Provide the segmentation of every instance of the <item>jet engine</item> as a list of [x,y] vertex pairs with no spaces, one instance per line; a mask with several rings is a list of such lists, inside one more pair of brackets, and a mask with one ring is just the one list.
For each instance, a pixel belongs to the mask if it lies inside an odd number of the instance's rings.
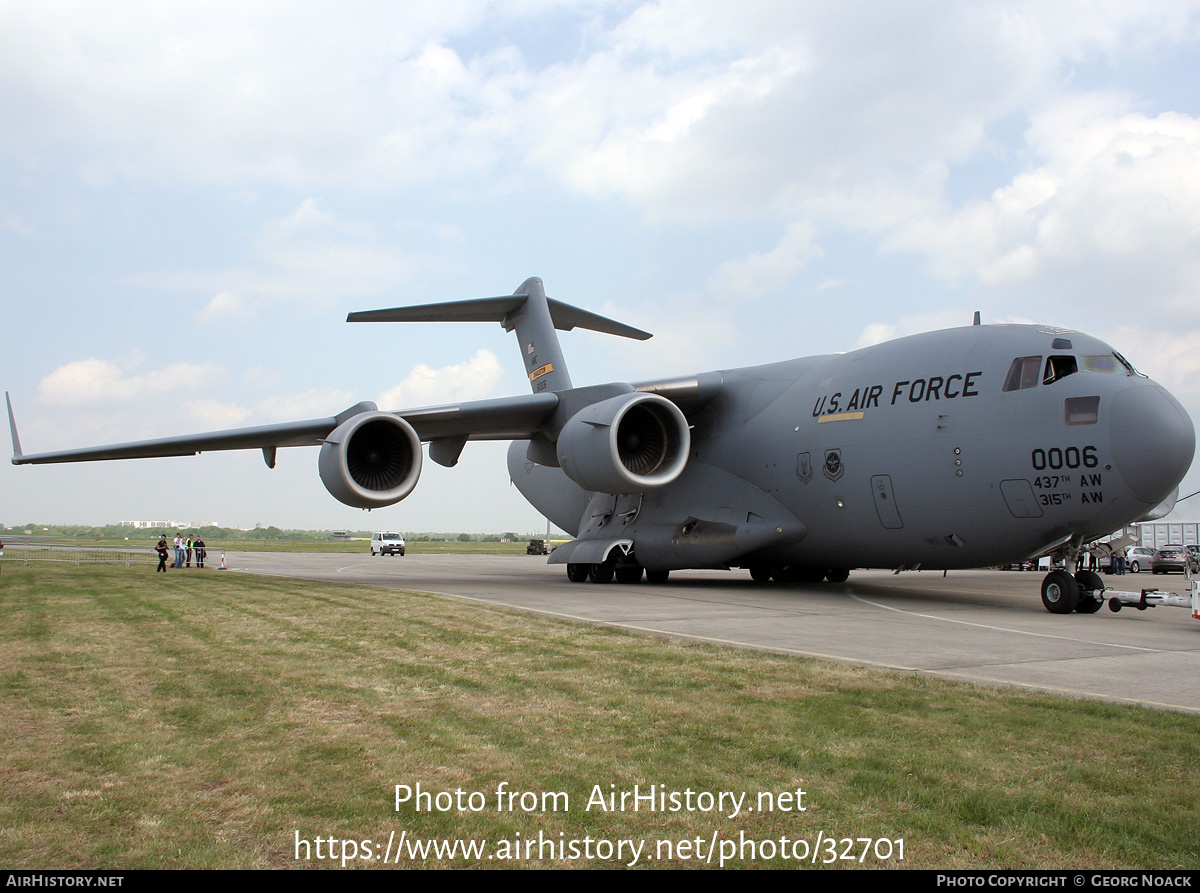
[[358,508],[371,509],[393,504],[405,498],[414,488],[421,472],[422,456],[420,439],[410,424],[400,417],[387,412],[371,411],[355,415],[340,425],[326,438],[319,455],[319,474],[327,490],[342,503]]
[[562,470],[574,481],[587,490],[617,494],[637,493],[668,485],[681,474],[686,464],[690,448],[690,431],[686,418],[674,403],[658,394],[626,393],[588,406],[573,415],[560,432],[557,443],[557,456]]

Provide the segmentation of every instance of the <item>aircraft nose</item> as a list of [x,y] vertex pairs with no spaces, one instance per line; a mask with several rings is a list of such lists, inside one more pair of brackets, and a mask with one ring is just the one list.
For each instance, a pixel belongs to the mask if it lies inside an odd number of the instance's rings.
[[1112,453],[1121,476],[1135,495],[1148,503],[1158,504],[1178,485],[1190,467],[1195,449],[1195,431],[1192,421],[1181,405],[1163,388],[1153,383],[1125,390],[1116,395],[1112,405],[1110,426]]

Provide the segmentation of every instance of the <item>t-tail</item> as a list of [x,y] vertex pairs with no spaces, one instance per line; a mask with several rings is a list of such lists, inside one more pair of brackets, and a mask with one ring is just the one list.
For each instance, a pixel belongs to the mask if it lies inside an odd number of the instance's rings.
[[521,284],[512,295],[446,302],[350,313],[347,322],[415,321],[432,322],[463,321],[498,321],[506,331],[515,331],[520,345],[522,358],[533,392],[570,390],[572,384],[555,329],[568,331],[577,327],[640,340],[652,337],[649,333],[585,310],[547,297],[540,277],[531,277]]

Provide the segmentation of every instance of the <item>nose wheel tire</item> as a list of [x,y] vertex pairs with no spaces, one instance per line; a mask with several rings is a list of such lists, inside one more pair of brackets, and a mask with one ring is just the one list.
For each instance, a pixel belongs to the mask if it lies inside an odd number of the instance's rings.
[[1059,614],[1068,614],[1075,610],[1079,600],[1079,585],[1073,576],[1062,570],[1055,570],[1048,574],[1043,581],[1041,593],[1043,604],[1049,612]]
[[1105,587],[1102,579],[1094,572],[1086,570],[1081,570],[1076,572],[1075,576],[1080,592],[1075,611],[1082,614],[1092,614],[1100,610],[1104,604],[1103,592]]

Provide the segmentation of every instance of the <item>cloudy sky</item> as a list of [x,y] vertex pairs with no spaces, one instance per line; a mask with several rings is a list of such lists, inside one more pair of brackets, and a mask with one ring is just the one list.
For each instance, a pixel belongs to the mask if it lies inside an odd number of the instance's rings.
[[[977,308],[986,321],[1034,321],[1079,328],[1106,339],[1200,414],[1200,1],[892,2],[445,0],[434,2],[0,2],[0,276],[3,341],[0,382],[12,395],[26,452],[332,414],[364,398],[390,409],[526,391],[512,337],[493,324],[346,325],[348,311],[509,293],[528,275],[542,276],[550,295],[655,332],[645,344],[579,331],[561,336],[575,383],[651,378],[850,349],[901,334],[968,323]],[[282,451],[272,472],[255,452],[76,466],[0,469],[0,522],[106,523],[129,518],[216,519],[220,524],[490,531],[538,529],[543,522],[507,482],[501,445],[469,445],[457,470],[429,463],[412,498],[369,516],[336,503],[318,482],[315,449]]]

